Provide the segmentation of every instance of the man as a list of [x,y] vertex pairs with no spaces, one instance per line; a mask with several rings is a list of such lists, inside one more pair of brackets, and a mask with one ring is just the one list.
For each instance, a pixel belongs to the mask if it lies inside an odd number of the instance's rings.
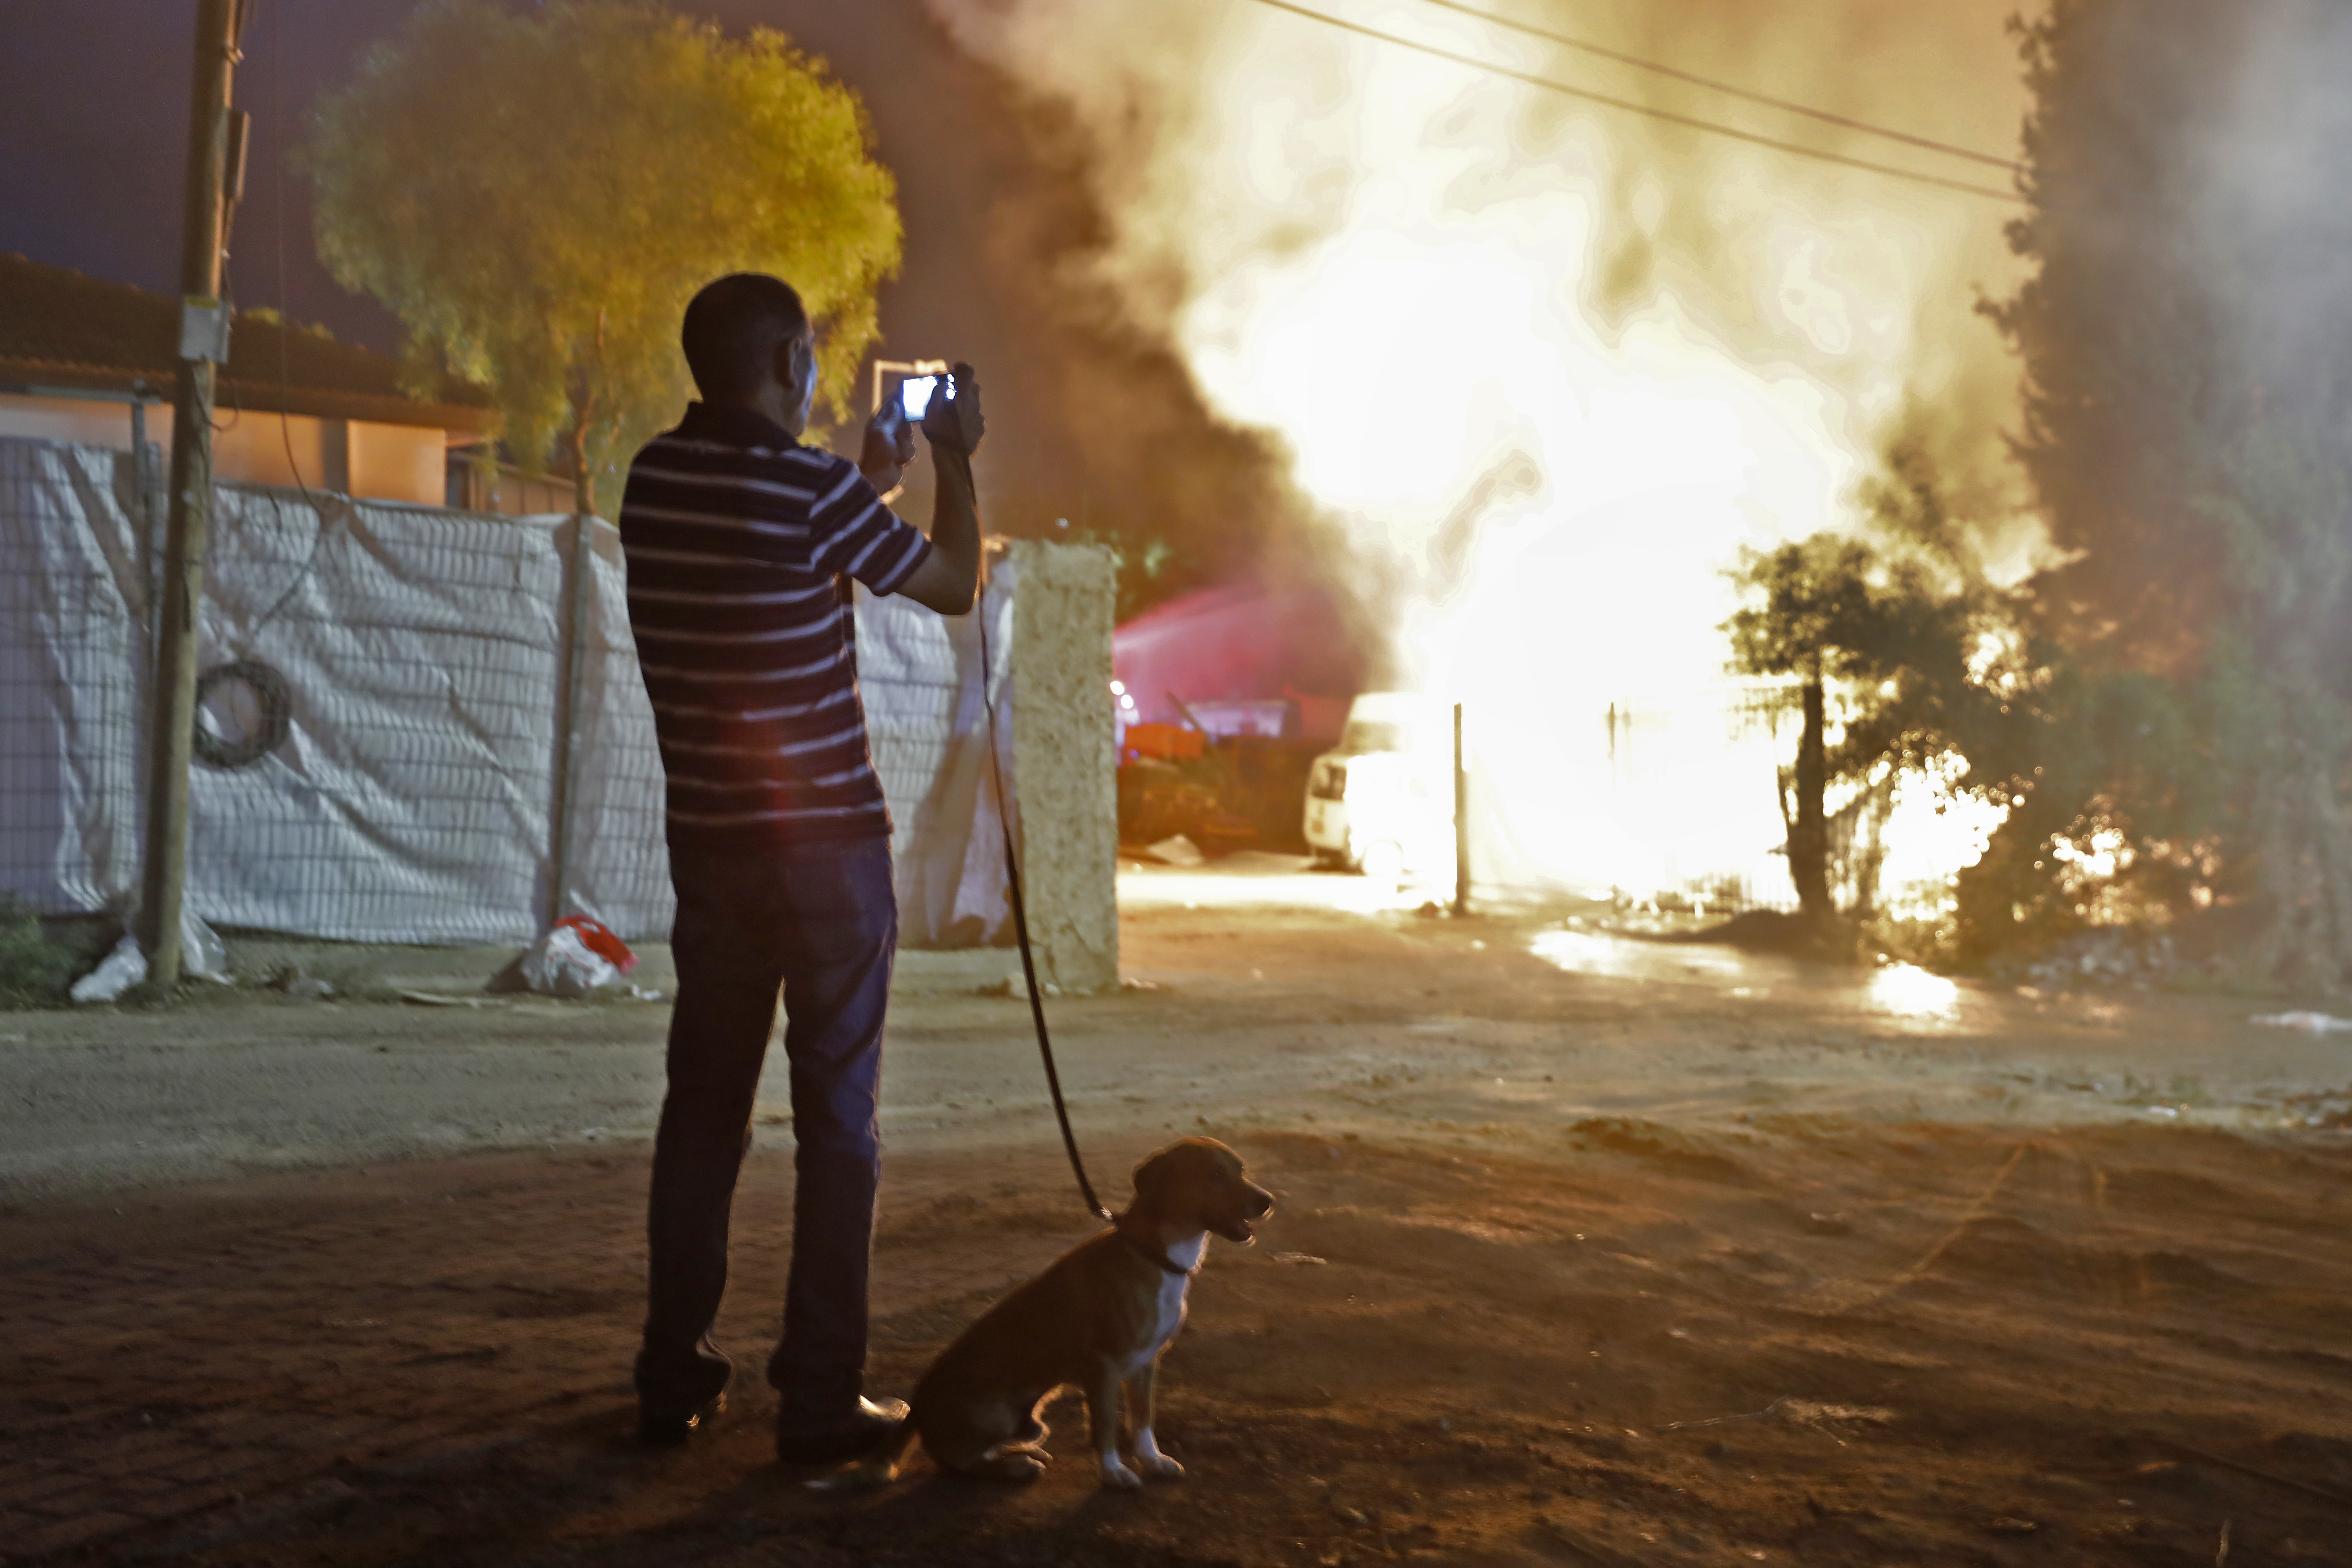
[[731,1363],[710,1339],[726,1278],[730,1209],[781,988],[797,1150],[793,1247],[782,1331],[766,1374],[778,1392],[777,1452],[790,1463],[852,1460],[889,1439],[907,1415],[904,1403],[864,1398],[868,1266],[878,1171],[877,1098],[883,1027],[897,935],[887,811],[871,760],[855,672],[848,578],[954,616],[973,605],[981,552],[968,458],[981,433],[978,390],[968,366],[956,367],[953,401],[937,395],[923,426],[937,453],[937,500],[929,540],[882,505],[915,450],[910,428],[877,416],[858,464],[801,444],[817,377],[812,329],[796,292],[776,278],[741,273],[709,284],[688,307],[681,342],[701,399],[634,459],[620,513],[630,613],[667,775],[667,834],[678,906],[673,941],[678,979],[649,1201],[649,1307],[635,1374],[645,1438],[678,1443],[721,1408]]

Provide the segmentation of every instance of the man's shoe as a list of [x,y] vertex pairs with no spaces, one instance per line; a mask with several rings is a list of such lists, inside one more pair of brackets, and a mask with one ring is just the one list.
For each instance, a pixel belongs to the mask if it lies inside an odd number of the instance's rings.
[[650,1446],[671,1447],[685,1444],[696,1431],[705,1428],[726,1406],[723,1391],[701,1405],[683,1413],[671,1413],[642,1408],[640,1414],[639,1435],[641,1441]]
[[818,1424],[780,1415],[777,1425],[777,1454],[784,1463],[806,1465],[838,1465],[868,1457],[897,1437],[907,1420],[909,1408],[905,1401],[895,1399],[877,1401],[860,1398],[851,1410],[837,1417]]

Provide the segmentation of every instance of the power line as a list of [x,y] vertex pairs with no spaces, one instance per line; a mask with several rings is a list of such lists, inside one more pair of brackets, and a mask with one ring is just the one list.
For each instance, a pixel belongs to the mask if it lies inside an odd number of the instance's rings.
[[1587,54],[1825,123],[2012,172],[2021,169],[2017,161],[1830,112],[1798,102],[1773,97],[1492,14],[1457,0],[1422,0],[1425,4],[1464,15]]
[[1589,90],[1389,33],[1283,0],[1254,0],[1257,4],[1352,33],[1565,96],[1772,150],[1919,184],[2022,205],[2025,199],[2017,193],[1856,158],[1747,132],[1716,122]]
[[[278,18],[285,0],[275,0],[269,10],[269,132],[273,191],[273,225],[278,315],[277,325],[281,440],[289,472],[305,503],[314,513],[313,539],[301,566],[272,604],[247,629],[247,637],[252,640],[286,606],[314,569],[328,532],[329,514],[304,480],[290,438],[289,343],[293,325],[285,260],[285,159],[281,126],[280,60],[283,53]],[[275,495],[269,497],[274,517],[283,517]],[[322,448],[328,438],[324,420],[320,422]],[[329,477],[322,471],[322,486]]]

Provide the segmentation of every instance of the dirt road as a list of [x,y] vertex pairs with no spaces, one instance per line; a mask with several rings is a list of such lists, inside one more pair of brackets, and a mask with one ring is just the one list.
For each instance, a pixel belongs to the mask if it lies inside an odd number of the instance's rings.
[[[1134,868],[1121,879],[1126,974],[1151,987],[1053,1005],[1066,1075],[1082,1121],[1103,1137],[1193,1126],[1345,1126],[1369,1134],[1507,1135],[1600,1112],[1688,1121],[1782,1112],[2062,1125],[2133,1118],[2252,1130],[2298,1125],[2344,1109],[2352,1039],[2253,1026],[2242,1001],[2148,995],[2033,997],[1960,986],[1911,970],[1829,971],[1713,948],[1624,942],[1545,914],[1454,921],[1417,918],[1414,897],[1378,897],[1361,879],[1298,873],[1288,858],[1240,856],[1208,871]],[[0,1202],[282,1168],[510,1149],[622,1144],[648,1135],[658,1102],[665,1005],[509,998],[481,1009],[285,1002],[249,992],[175,1011],[0,1015]],[[985,1146],[1036,1131],[1045,1104],[1024,1004],[1013,997],[926,994],[895,1000],[884,1116],[891,1147],[909,1152]],[[760,1114],[781,1128],[787,1099],[772,1063]]]
[[[139,1123],[173,1079],[246,1075],[279,1106],[325,1101],[349,1126],[393,1074],[412,1155],[433,1123],[462,1155],[358,1168],[313,1139],[252,1140],[237,1158],[306,1169],[115,1192],[66,1178],[92,1160],[59,1157],[0,1221],[0,1552],[227,1563],[2352,1563],[2352,1243],[2344,1224],[2352,1042],[2251,1026],[2246,1004],[2210,998],[2029,996],[1958,988],[1899,969],[1850,974],[1617,940],[1547,917],[1425,920],[1349,882],[1262,865],[1133,874],[1123,889],[1128,973],[1156,986],[1054,1007],[1082,1131],[1106,1186],[1171,1131],[1210,1130],[1243,1149],[1281,1199],[1257,1248],[1214,1247],[1167,1373],[1163,1436],[1193,1477],[1134,1499],[1097,1492],[1073,1404],[1051,1412],[1063,1463],[1017,1494],[917,1476],[869,1498],[818,1499],[765,1462],[765,1390],[745,1384],[717,1433],[684,1455],[646,1455],[628,1442],[626,1386],[657,1006],[449,1014],[384,1006],[194,1009],[138,1023],[21,1015],[0,1027],[0,1083],[89,1084],[59,1098]],[[1087,1231],[1058,1164],[1016,1002],[930,996],[895,1010],[875,1386],[894,1391],[987,1299]],[[778,1127],[748,1168],[725,1339],[751,1363],[773,1316],[790,1162]],[[187,1108],[180,1131],[215,1172],[228,1168],[202,1113]],[[106,1064],[171,1061],[110,1089]]]

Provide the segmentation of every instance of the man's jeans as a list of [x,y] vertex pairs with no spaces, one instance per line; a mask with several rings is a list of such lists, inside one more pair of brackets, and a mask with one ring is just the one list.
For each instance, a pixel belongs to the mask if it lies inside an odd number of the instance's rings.
[[655,1150],[649,1218],[649,1309],[635,1378],[643,1409],[667,1416],[697,1410],[725,1386],[731,1365],[709,1337],[726,1282],[730,1202],[749,1136],[756,1089],[782,988],[797,1157],[793,1244],[782,1334],[767,1373],[784,1398],[784,1413],[823,1424],[858,1400],[866,1354],[868,1270],[879,1161],[877,1103],[884,1022],[898,931],[888,841],[877,839],[787,851],[672,854],[678,908],[673,939],[678,989],[667,1042],[667,1086]]

